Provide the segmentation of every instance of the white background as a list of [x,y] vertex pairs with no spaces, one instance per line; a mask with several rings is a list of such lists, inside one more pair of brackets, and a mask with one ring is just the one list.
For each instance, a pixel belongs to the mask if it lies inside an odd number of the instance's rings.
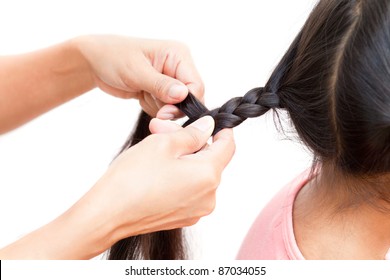
[[[139,37],[177,40],[186,43],[190,48],[199,71],[206,85],[206,104],[210,109],[219,106],[231,97],[240,96],[253,87],[263,86],[275,66],[303,24],[316,0],[201,1],[158,0],[126,1],[113,0],[105,1],[25,1],[9,0],[0,2],[0,55],[16,54],[42,48],[78,35],[94,33],[105,33]],[[138,101],[116,99],[98,90],[94,90],[64,105],[5,135],[0,136],[0,248],[52,220],[68,208],[92,186],[105,170],[130,132],[139,111]],[[217,195],[217,205],[215,211],[190,229],[189,236],[195,259],[210,260],[233,260],[248,229],[260,210],[275,193],[295,176],[309,166],[311,158],[296,141],[287,140],[285,135],[275,129],[271,113],[264,117],[247,121],[235,129],[237,150],[234,158],[224,173]]]

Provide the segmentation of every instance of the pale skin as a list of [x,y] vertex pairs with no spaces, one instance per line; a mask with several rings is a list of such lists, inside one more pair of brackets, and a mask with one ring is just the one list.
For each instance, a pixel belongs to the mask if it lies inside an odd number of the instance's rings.
[[170,229],[192,225],[214,209],[216,191],[223,170],[231,159],[235,148],[232,131],[226,128],[214,136],[212,145],[207,144],[215,125],[211,117],[204,117],[184,129],[169,120],[181,115],[173,104],[183,100],[190,91],[202,100],[204,89],[203,84],[186,47],[176,42],[147,40],[114,36],[83,36],[43,50],[27,54],[0,58],[0,132],[5,133],[54,108],[96,87],[116,97],[138,99],[143,109],[151,115],[160,117],[152,120],[149,127],[153,134],[115,159],[106,172],[87,193],[68,210],[53,221],[0,250],[0,259],[89,259],[105,251],[117,241],[125,237],[153,231]]
[[[357,259],[366,260],[371,259],[375,260],[390,259],[390,206],[382,200],[376,199],[373,206],[365,201],[368,199],[363,197],[361,201],[356,201],[356,194],[349,193],[350,186],[357,186],[358,182],[342,179],[333,180],[333,176],[320,174],[318,180],[312,180],[300,190],[294,203],[293,216],[294,233],[300,250],[306,259],[320,259],[324,260],[337,259]],[[382,182],[389,182],[388,175]],[[372,188],[369,184],[363,187]]]

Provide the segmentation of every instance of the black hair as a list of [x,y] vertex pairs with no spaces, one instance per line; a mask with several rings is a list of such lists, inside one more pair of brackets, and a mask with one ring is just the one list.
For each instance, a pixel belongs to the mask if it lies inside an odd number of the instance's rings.
[[[176,229],[156,232],[129,237],[121,240],[116,243],[110,248],[109,255],[109,259],[157,259],[161,260],[176,259],[186,259],[185,241],[183,235],[183,229]],[[143,111],[142,111],[139,116],[137,123],[133,132],[122,147],[120,153],[135,145],[151,134],[148,128],[151,117]]]
[[[219,108],[210,111],[191,94],[181,103],[177,105],[189,118],[186,125],[205,115],[212,115],[216,122],[214,134],[224,128],[237,126],[247,118],[260,116],[271,110],[286,110],[301,140],[314,154],[314,164],[321,163],[332,167],[337,174],[363,180],[389,174],[390,168],[390,0],[322,0],[316,6],[303,27],[273,72],[265,86],[253,89],[242,97],[232,98]],[[134,253],[135,248],[140,252],[145,252],[143,246],[139,241],[142,236],[126,238],[135,244],[129,248],[121,241],[112,247],[109,259],[123,258],[176,259],[184,257],[183,248],[167,249],[175,242],[182,245],[182,241],[159,238],[145,247],[150,253]],[[376,190],[382,200],[390,201],[388,184],[381,184]],[[147,129],[149,120],[141,119],[134,135],[140,130]],[[367,188],[359,191],[367,200],[374,190]],[[167,254],[160,254],[160,250],[166,250]],[[152,236],[159,233],[152,233],[145,236]]]

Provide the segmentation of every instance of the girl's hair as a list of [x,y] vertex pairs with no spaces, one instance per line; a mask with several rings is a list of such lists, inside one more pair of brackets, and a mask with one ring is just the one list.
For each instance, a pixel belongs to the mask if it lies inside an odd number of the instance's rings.
[[[247,118],[262,116],[271,109],[281,109],[286,110],[301,140],[314,154],[314,164],[319,163],[330,165],[337,174],[361,180],[376,178],[389,173],[390,167],[390,0],[322,0],[317,5],[301,30],[273,72],[265,86],[253,89],[242,97],[232,98],[219,108],[210,111],[191,94],[178,106],[189,118],[186,125],[205,115],[213,116],[216,124],[214,134],[224,128],[237,126]],[[120,241],[112,247],[109,258],[181,259],[184,255],[180,229],[166,232],[154,233],[129,238]],[[135,132],[124,148],[125,149],[145,137],[149,119],[143,112]],[[358,192],[368,198],[375,192],[378,198],[389,201],[389,191],[385,183],[374,188],[366,188]]]
[[[159,260],[182,259],[186,258],[183,234],[181,229],[172,229],[174,230],[161,231],[152,233],[144,234],[126,238],[119,241],[112,246],[109,252],[108,258],[114,260],[137,259],[155,259]],[[151,134],[148,127],[151,117],[142,111],[139,116],[138,121],[133,132],[123,146],[119,154],[124,151],[133,146]]]

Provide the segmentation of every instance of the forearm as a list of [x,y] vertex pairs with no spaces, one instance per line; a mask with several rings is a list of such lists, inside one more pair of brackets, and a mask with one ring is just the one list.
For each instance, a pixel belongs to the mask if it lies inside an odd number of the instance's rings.
[[78,50],[74,41],[68,41],[57,45],[41,50],[21,55],[0,57],[0,134],[9,131],[63,103],[72,99],[91,89],[95,86],[89,65]]
[[96,217],[83,216],[72,208],[50,223],[29,234],[0,250],[0,259],[89,259],[100,254],[112,245],[114,241],[110,241],[111,231],[110,226],[105,224]]

